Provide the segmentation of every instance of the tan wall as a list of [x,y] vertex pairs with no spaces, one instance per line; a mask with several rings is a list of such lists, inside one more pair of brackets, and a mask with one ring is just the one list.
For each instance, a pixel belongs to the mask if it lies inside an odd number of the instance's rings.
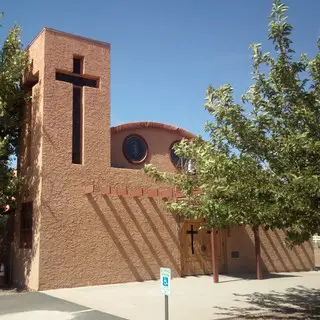
[[[303,271],[313,270],[315,265],[313,248],[311,242],[305,242],[303,245],[294,247],[291,249],[285,245],[285,236],[284,232],[280,230],[270,231],[266,231],[262,228],[260,228],[261,250],[261,254],[264,270],[270,272],[280,272]],[[251,228],[247,227],[233,227],[230,231],[228,239],[227,237],[228,259],[228,271],[231,273],[248,273],[255,272],[255,260],[254,237]],[[239,251],[239,258],[231,258],[231,251]]]
[[[170,147],[173,142],[181,140],[183,137],[180,133],[163,129],[154,128],[150,127],[151,128],[140,128],[115,132],[112,133],[111,144],[111,162],[112,166],[136,169],[142,169],[144,165],[150,163],[157,167],[159,171],[168,172],[174,172],[175,168],[170,159]],[[144,138],[148,146],[148,155],[143,163],[135,164],[129,162],[124,156],[122,147],[124,139],[131,134],[137,134]]]
[[313,243],[314,248],[315,264],[315,265],[320,266],[320,244],[318,241],[317,243]]
[[[142,172],[114,169],[110,169],[109,98],[109,46],[84,41],[50,31],[46,32],[45,59],[46,67],[45,71],[43,141],[43,166],[41,243],[40,264],[40,289],[132,281],[157,278],[160,266],[166,265],[173,268],[175,275],[180,271],[176,226],[171,215],[165,214],[161,204],[146,198],[142,199],[111,197],[103,197],[99,192],[99,186],[106,184],[141,186],[153,184]],[[72,85],[55,80],[55,69],[71,70],[73,54],[83,55],[85,59],[85,73],[101,76],[100,89],[84,88],[85,121],[84,126],[84,165],[71,164]],[[92,197],[84,195],[84,186],[88,184],[95,184],[96,190]]]
[[163,266],[172,267],[174,277],[180,275],[180,258],[178,238],[178,226],[171,214],[165,213],[163,201],[137,197],[102,196],[100,192],[102,184],[107,184],[111,181],[117,181],[118,186],[126,185],[151,187],[152,183],[142,172],[136,171],[116,169],[109,169],[101,178],[96,180],[95,191],[92,195],[84,195],[83,189],[76,186],[70,182],[69,186],[61,191],[57,200],[50,205],[50,211],[45,212],[47,229],[42,237],[41,256],[40,285],[41,289],[87,285],[92,285],[154,279],[159,278],[159,267]]
[[[30,289],[34,290],[38,290],[39,278],[39,245],[40,241],[39,237],[40,223],[41,187],[42,153],[42,134],[43,96],[44,74],[44,35],[42,32],[32,44],[29,49],[29,56],[32,63],[29,76],[38,74],[39,82],[32,89],[31,137],[32,141],[31,150],[28,150],[28,145],[26,140],[27,121],[30,110],[30,106],[25,106],[25,119],[23,128],[24,134],[21,140],[18,168],[18,175],[25,179],[22,188],[22,193],[19,202],[33,201],[33,249],[28,249],[20,248],[20,214],[19,207],[15,214],[14,237],[13,274],[13,280],[14,284],[21,287],[26,286]],[[27,163],[27,153],[30,152],[30,164]]]
[[[255,257],[254,244],[252,236],[250,232],[249,228],[239,227],[234,227],[230,228],[230,230],[227,234],[227,260],[228,272],[231,273],[237,272],[242,273],[249,273],[255,271]],[[239,251],[239,258],[231,258],[231,251]]]
[[[61,286],[69,286],[75,283],[76,279],[82,279],[81,283],[85,284],[88,279],[82,270],[89,273],[99,257],[99,253],[94,260],[90,254],[95,253],[97,244],[96,223],[92,229],[90,214],[91,206],[83,196],[83,186],[97,179],[105,173],[110,164],[110,103],[109,99],[110,65],[110,50],[109,45],[82,39],[46,29],[45,34],[45,70],[43,138],[43,181],[41,241],[40,268],[40,289]],[[57,69],[61,70],[72,71],[74,54],[84,56],[84,73],[100,77],[100,88],[83,87],[84,115],[85,120],[83,125],[84,147],[84,160],[82,165],[72,164],[72,84],[54,80]],[[82,235],[85,230],[89,231],[86,235]],[[90,238],[96,240],[90,243]]]

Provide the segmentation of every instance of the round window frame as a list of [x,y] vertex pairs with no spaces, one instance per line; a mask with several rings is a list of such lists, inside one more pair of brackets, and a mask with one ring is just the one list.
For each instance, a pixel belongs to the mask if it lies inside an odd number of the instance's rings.
[[[182,140],[177,140],[173,142],[172,142],[169,148],[170,159],[172,164],[173,164],[175,168],[180,169],[181,167],[181,166],[175,163],[174,162],[172,159],[172,157],[171,152],[175,150],[173,148],[174,144],[182,142],[180,141]],[[179,158],[180,160],[180,157]]]
[[[149,154],[149,148],[148,144],[144,138],[141,135],[133,133],[126,136],[123,141],[122,147],[122,151],[124,156],[129,163],[134,164],[140,164],[144,162],[147,158]],[[136,137],[142,140],[146,147],[146,151],[144,156],[141,160],[137,161],[131,159],[127,157],[127,155],[125,151],[125,144],[128,139],[132,137]]]

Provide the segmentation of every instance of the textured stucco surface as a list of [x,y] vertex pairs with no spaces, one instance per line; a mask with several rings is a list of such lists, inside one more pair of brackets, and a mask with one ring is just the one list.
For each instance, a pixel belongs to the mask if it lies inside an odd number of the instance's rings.
[[[18,175],[24,179],[21,196],[19,202],[33,201],[33,244],[32,249],[20,248],[20,239],[19,235],[20,227],[20,214],[19,210],[15,213],[13,256],[13,281],[15,285],[22,286],[26,285],[31,290],[39,290],[39,265],[40,243],[40,224],[41,218],[40,214],[41,200],[42,167],[43,107],[44,69],[45,60],[44,56],[45,34],[41,33],[33,44],[29,49],[29,55],[31,63],[30,72],[29,76],[33,77],[37,75],[38,79],[38,83],[32,87],[32,102],[24,107],[25,121],[23,127],[23,135],[21,139],[21,144],[18,168]],[[28,144],[28,134],[30,134],[31,144]],[[31,120],[28,124],[28,118]],[[31,111],[31,117],[29,116]]]
[[[110,45],[88,41],[49,30],[45,30],[45,70],[43,135],[43,159],[42,212],[40,270],[40,288],[67,286],[86,284],[89,279],[100,279],[99,271],[94,272],[98,268],[93,268],[102,254],[99,250],[99,236],[97,220],[92,221],[90,215],[92,208],[82,192],[82,187],[105,173],[110,164],[110,91]],[[83,165],[71,164],[72,120],[72,84],[54,80],[56,70],[72,71],[73,55],[84,56],[84,74],[100,77],[100,88],[83,87],[83,110],[84,114],[83,133]]]
[[[103,197],[98,188],[111,182],[117,185],[148,186],[153,183],[141,172],[116,170],[110,169],[110,117],[109,84],[110,79],[109,46],[66,37],[62,34],[49,31],[45,33],[45,71],[43,137],[43,160],[42,211],[40,269],[40,289],[49,288],[151,279],[158,277],[159,265],[169,265],[177,276],[180,267],[176,225],[171,215],[164,214],[163,204],[147,199],[112,197]],[[72,84],[55,81],[55,69],[71,70],[73,54],[84,56],[84,73],[100,77],[100,89],[84,88],[84,165],[71,165]],[[88,196],[84,194],[83,187],[89,184],[95,184],[95,194]]]
[[[267,231],[260,227],[259,231],[261,244],[261,253],[263,271],[274,272],[304,271],[313,270],[315,265],[312,243],[309,241],[300,246],[293,247],[292,250],[285,245],[285,234],[282,230]],[[253,233],[250,227],[232,227],[227,238],[227,249],[228,255],[227,259],[228,263],[228,272],[233,273],[248,273],[255,272],[255,260],[254,237]],[[239,258],[231,258],[231,251],[239,251]]]
[[[166,211],[164,201],[159,197],[138,196],[107,194],[103,191],[106,186],[144,190],[165,187],[155,183],[140,170],[136,170],[139,166],[129,164],[122,154],[122,140],[128,134],[137,133],[145,138],[149,147],[149,156],[147,160],[166,172],[174,170],[169,153],[171,143],[182,138],[181,132],[157,128],[128,128],[110,133],[110,45],[50,30],[45,28],[28,49],[34,59],[34,73],[39,72],[39,82],[34,88],[34,132],[31,167],[25,168],[23,155],[21,159],[21,171],[27,178],[25,201],[34,199],[34,244],[32,250],[18,248],[19,222],[17,213],[15,236],[16,242],[14,278],[16,283],[22,282],[34,290],[104,284],[155,279],[159,277],[159,266],[171,267],[174,278],[181,275],[180,232],[183,223]],[[72,60],[74,55],[84,57],[84,74],[100,77],[99,88],[84,88],[83,165],[71,164],[72,118],[72,84],[54,80],[56,70],[72,71]],[[261,235],[263,245],[262,254],[266,268],[270,271],[294,271],[311,269],[313,253],[307,244],[301,248],[295,248],[292,252],[282,248],[283,235],[266,233]],[[227,239],[227,259],[229,272],[250,272],[254,266],[254,250],[252,234],[248,228],[232,228]],[[239,259],[231,258],[231,251],[240,251]],[[126,169],[113,168],[110,164],[130,168]]]
[[[179,141],[185,137],[178,131],[174,131],[166,129],[151,127],[141,128],[137,127],[114,132],[111,127],[111,162],[112,166],[135,169],[142,169],[145,164],[151,163],[158,168],[158,170],[165,172],[175,172],[175,167],[170,158],[170,147],[174,141]],[[131,135],[134,134],[141,136],[146,141],[148,148],[148,157],[141,163],[135,164],[128,161],[124,155],[123,150],[123,142],[127,136]]]
[[160,265],[172,267],[174,276],[179,275],[180,265],[179,244],[177,240],[178,226],[171,214],[165,213],[162,201],[141,197],[102,196],[99,192],[99,183],[106,183],[110,180],[115,181],[120,185],[128,184],[133,186],[150,185],[141,172],[121,172],[121,170],[108,170],[105,174],[108,178],[96,179],[95,192],[85,196],[82,189],[74,190],[79,196],[75,202],[69,200],[67,196],[60,194],[59,202],[64,204],[67,210],[50,207],[52,211],[46,218],[49,227],[46,231],[45,238],[42,242],[40,280],[40,288],[48,288],[134,281],[158,278]]

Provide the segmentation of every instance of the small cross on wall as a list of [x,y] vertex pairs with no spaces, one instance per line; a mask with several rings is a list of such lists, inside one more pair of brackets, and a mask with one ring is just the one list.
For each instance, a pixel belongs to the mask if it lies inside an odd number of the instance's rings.
[[195,231],[192,224],[190,230],[186,230],[188,231],[186,233],[191,236],[191,246],[192,254],[194,254],[194,235],[198,234],[198,232],[196,229]]

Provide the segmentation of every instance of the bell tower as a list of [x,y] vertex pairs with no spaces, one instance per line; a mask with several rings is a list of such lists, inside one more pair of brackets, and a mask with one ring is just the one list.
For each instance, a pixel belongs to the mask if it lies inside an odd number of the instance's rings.
[[53,160],[62,168],[74,170],[73,166],[78,168],[75,170],[102,170],[110,165],[110,50],[109,44],[67,34],[49,29],[44,29],[45,34],[44,71],[44,95],[43,126],[47,133],[44,137],[44,154],[48,162]]
[[[53,273],[59,274],[62,265],[73,261],[74,247],[68,245],[69,235],[76,229],[74,221],[84,219],[90,208],[83,194],[84,186],[100,179],[110,166],[110,44],[69,34],[51,29],[44,28],[28,47],[31,64],[31,69],[26,81],[32,93],[32,104],[28,107],[26,119],[28,123],[24,140],[24,153],[20,159],[21,175],[26,179],[22,199],[22,207],[28,207],[28,216],[32,222],[28,230],[30,237],[27,247],[20,247],[23,239],[19,230],[23,223],[20,213],[17,213],[15,236],[16,259],[26,259],[26,265],[15,268],[14,279],[18,284],[22,282],[31,289],[38,290],[44,283],[45,279],[49,280]],[[70,260],[66,262],[54,253],[51,242],[53,238],[57,239],[55,251],[70,251]],[[64,230],[61,225],[67,226]]]

